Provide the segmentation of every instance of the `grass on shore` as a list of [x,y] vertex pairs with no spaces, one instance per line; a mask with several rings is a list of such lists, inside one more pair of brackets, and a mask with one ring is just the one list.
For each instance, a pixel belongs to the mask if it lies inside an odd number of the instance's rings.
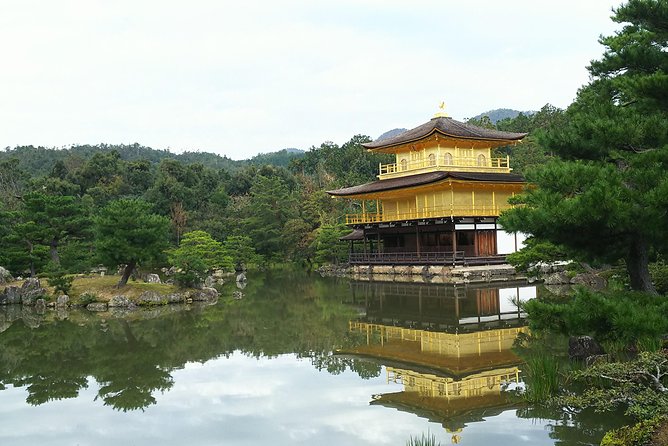
[[165,295],[177,292],[179,288],[172,284],[145,283],[140,281],[128,281],[127,285],[121,288],[117,288],[118,281],[121,280],[119,276],[108,275],[102,276],[77,277],[73,282],[70,292],[70,299],[77,299],[83,294],[91,294],[96,296],[98,302],[107,302],[114,296],[119,295],[123,295],[132,300],[136,299],[139,295],[146,291],[153,291]]
[[[145,283],[140,281],[128,281],[127,285],[122,288],[117,288],[118,281],[120,280],[120,276],[114,275],[106,275],[104,276],[94,276],[76,277],[73,282],[69,294],[70,299],[74,302],[78,301],[81,295],[86,294],[95,296],[95,301],[100,302],[108,302],[114,295],[124,295],[133,301],[146,291],[153,291],[162,295],[166,295],[180,291],[180,288],[172,284]],[[46,278],[40,278],[41,286],[47,290],[49,297],[55,299],[54,289],[49,286]],[[24,281],[13,281],[0,288],[0,292],[7,286],[14,286],[21,287]]]

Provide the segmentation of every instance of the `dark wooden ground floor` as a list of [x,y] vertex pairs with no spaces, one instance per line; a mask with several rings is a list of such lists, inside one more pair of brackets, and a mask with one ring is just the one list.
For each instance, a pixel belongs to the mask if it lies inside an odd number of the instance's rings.
[[470,265],[483,264],[497,264],[505,262],[505,255],[498,254],[497,237],[498,225],[495,217],[482,218],[429,219],[425,220],[356,226],[354,236],[341,238],[350,242],[350,264],[394,264],[398,265],[421,264],[466,264]]

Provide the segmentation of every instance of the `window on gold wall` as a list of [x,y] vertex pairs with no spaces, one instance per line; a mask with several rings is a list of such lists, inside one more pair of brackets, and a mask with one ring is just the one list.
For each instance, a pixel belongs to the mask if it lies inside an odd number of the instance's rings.
[[444,164],[447,165],[452,165],[453,163],[453,157],[451,153],[447,152],[446,152],[444,156]]
[[408,169],[408,161],[404,158],[403,160],[402,158],[400,162],[401,170],[404,171]]
[[428,159],[428,165],[431,166],[435,166],[436,164],[436,155],[432,153],[433,154],[429,154]]
[[481,154],[477,157],[477,165],[480,166],[486,166],[487,164],[486,158],[485,155]]

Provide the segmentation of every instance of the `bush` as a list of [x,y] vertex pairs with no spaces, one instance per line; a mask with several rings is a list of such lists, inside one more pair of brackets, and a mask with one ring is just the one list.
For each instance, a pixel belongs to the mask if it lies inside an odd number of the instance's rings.
[[171,250],[168,254],[170,263],[180,271],[175,274],[175,279],[178,284],[182,286],[195,286],[200,284],[204,279],[207,271],[217,268],[233,269],[232,260],[224,251],[223,246],[220,242],[215,240],[207,233],[203,231],[192,231],[184,235],[178,248]]
[[631,426],[627,426],[607,432],[600,444],[602,446],[642,446],[649,445],[654,433],[662,423],[666,422],[667,418],[663,416],[658,416],[651,419],[643,421]]

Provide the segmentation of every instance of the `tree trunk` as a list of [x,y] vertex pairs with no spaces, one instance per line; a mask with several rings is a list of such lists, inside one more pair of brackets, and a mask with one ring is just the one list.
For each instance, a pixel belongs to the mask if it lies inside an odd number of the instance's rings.
[[58,245],[58,241],[57,239],[53,239],[50,243],[50,256],[53,263],[57,265],[60,265],[60,261],[59,254],[57,250]]
[[656,295],[659,295],[653,284],[650,275],[648,266],[649,264],[649,250],[647,242],[643,238],[637,237],[632,240],[628,255],[626,259],[627,272],[629,273],[631,287],[633,290],[645,292]]
[[121,278],[116,288],[120,288],[126,285],[128,280],[136,266],[136,261],[130,261],[126,266],[124,270]]

